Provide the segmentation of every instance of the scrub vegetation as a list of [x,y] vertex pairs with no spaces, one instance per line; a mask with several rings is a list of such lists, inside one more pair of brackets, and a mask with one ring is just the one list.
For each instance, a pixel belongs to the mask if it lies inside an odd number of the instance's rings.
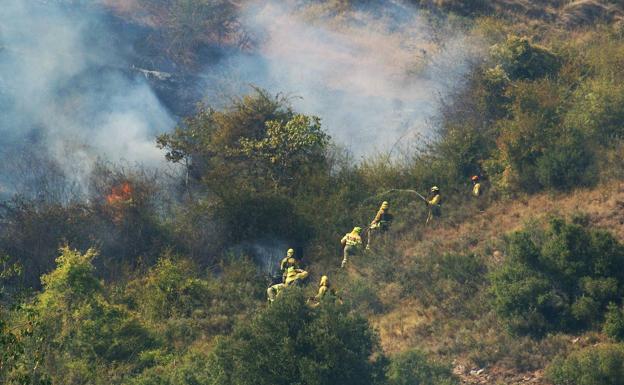
[[[624,26],[618,1],[413,1],[428,18],[461,24],[487,44],[487,55],[472,65],[464,84],[441,102],[437,117],[430,123],[433,136],[400,156],[382,153],[357,162],[323,129],[323,117],[298,112],[287,94],[276,95],[258,88],[219,107],[201,105],[171,132],[159,134],[156,144],[179,173],[155,172],[100,161],[90,175],[88,199],[59,201],[42,189],[35,199],[29,190],[0,203],[0,384],[150,384],[173,385],[224,384],[304,384],[447,385],[463,383],[620,384],[624,367],[624,71]],[[146,17],[169,54],[191,67],[199,51],[213,44],[240,44],[248,36],[237,28],[235,2],[203,0],[139,1],[119,12],[120,17]],[[340,239],[355,226],[367,227],[382,201],[389,201],[394,220],[389,231],[341,270]],[[271,271],[291,246],[311,274],[305,286],[285,289],[271,305],[265,299]],[[441,216],[426,225],[427,207],[414,191],[426,194],[434,184],[442,190]],[[327,275],[340,300],[308,304],[321,276]],[[313,12],[334,15],[367,2],[331,1],[313,3]],[[472,196],[471,176],[479,175],[484,193]]]

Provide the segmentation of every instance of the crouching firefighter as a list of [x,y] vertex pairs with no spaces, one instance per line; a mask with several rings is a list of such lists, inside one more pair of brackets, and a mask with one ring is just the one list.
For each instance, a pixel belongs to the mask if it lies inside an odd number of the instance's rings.
[[271,286],[267,289],[267,297],[269,302],[273,302],[282,291],[286,288],[290,286],[296,286],[303,282],[307,278],[309,274],[307,271],[292,266],[287,269],[285,278],[283,283],[278,283]]
[[351,232],[346,234],[341,240],[341,244],[343,248],[343,259],[341,265],[342,268],[344,268],[349,258],[354,256],[358,254],[362,246],[362,240],[360,235],[362,230],[362,227],[355,227]]
[[331,287],[327,276],[323,275],[320,280],[318,292],[316,296],[309,299],[308,302],[312,307],[318,306],[323,299],[328,298],[339,301],[340,304],[342,301],[337,295],[333,287]]

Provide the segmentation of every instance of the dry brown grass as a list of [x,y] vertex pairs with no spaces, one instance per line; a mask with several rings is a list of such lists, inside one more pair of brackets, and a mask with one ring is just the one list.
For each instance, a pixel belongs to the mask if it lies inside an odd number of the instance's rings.
[[432,249],[443,250],[450,252],[466,252],[487,253],[491,261],[496,262],[491,254],[500,243],[503,236],[508,233],[519,229],[529,221],[542,221],[552,215],[568,217],[576,213],[587,214],[593,226],[609,230],[620,240],[624,241],[624,182],[614,182],[594,189],[581,189],[565,194],[545,193],[496,203],[483,212],[476,213],[471,219],[456,226],[438,227],[424,233],[421,241],[413,243],[409,234],[403,241],[402,247],[405,256],[426,254]]
[[[580,347],[577,336],[559,335],[540,341],[513,337],[504,332],[496,316],[484,304],[482,313],[473,319],[444,314],[434,307],[424,305],[414,298],[401,298],[396,285],[392,283],[380,290],[381,301],[387,304],[385,313],[375,316],[371,321],[380,334],[382,348],[388,355],[417,347],[454,362],[463,383],[542,383],[541,370],[555,354]],[[403,260],[407,263],[418,263],[418,256],[428,254],[432,249],[445,252],[471,252],[483,255],[490,266],[502,263],[502,236],[533,222],[544,223],[547,218],[554,215],[568,218],[577,213],[585,213],[593,226],[608,230],[624,242],[624,182],[614,182],[594,189],[581,189],[565,194],[542,194],[510,200],[497,202],[483,212],[479,212],[472,207],[466,209],[476,214],[472,218],[457,225],[442,225],[425,230],[417,229],[418,234],[406,234],[399,242],[399,250],[403,250]],[[470,370],[480,366],[486,367],[486,373],[479,376],[471,375]],[[580,340],[589,338],[581,335]]]

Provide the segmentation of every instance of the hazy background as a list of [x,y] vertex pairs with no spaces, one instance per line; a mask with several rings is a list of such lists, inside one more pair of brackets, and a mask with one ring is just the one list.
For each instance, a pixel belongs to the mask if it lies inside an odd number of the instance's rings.
[[36,195],[39,190],[56,186],[58,198],[86,192],[86,180],[96,159],[155,167],[163,167],[163,155],[155,146],[155,135],[169,130],[200,101],[219,107],[227,103],[230,97],[250,92],[253,85],[289,95],[296,109],[304,113],[318,115],[335,141],[349,149],[359,159],[379,151],[389,151],[408,145],[421,135],[429,135],[427,122],[435,113],[438,101],[459,85],[471,62],[480,56],[479,42],[444,23],[434,26],[412,8],[397,1],[390,1],[337,15],[326,12],[317,2],[242,2],[237,11],[237,26],[250,40],[246,46],[218,43],[198,55],[198,62],[186,68],[158,54],[148,60],[136,46],[159,26],[136,10],[148,0],[128,1],[123,8],[125,18],[119,17],[120,7],[110,8],[111,2],[56,0],[5,0],[0,8],[0,194],[20,193]]

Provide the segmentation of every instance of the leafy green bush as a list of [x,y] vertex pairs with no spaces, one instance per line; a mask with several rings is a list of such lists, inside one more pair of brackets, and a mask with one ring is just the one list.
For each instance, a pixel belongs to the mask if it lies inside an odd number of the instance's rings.
[[459,384],[458,379],[452,373],[451,366],[431,361],[423,352],[416,350],[412,350],[400,354],[391,358],[387,374],[388,385],[454,385]]
[[252,262],[248,260],[236,261],[231,264],[222,264],[218,275],[200,273],[198,266],[186,258],[167,256],[161,258],[155,266],[149,270],[146,276],[129,283],[124,292],[124,300],[131,308],[139,311],[144,318],[154,323],[162,335],[174,345],[190,344],[199,338],[211,338],[216,335],[229,332],[237,319],[252,311],[264,301],[265,290]]
[[605,322],[603,326],[603,331],[611,338],[619,342],[624,341],[624,310],[613,303],[609,304],[605,318]]
[[314,310],[306,305],[303,292],[295,287],[284,292],[280,298],[251,321],[236,328],[233,334],[218,341],[206,365],[210,378],[209,383],[220,384],[255,385],[272,384],[373,384],[376,378],[381,378],[380,368],[371,358],[372,354],[378,351],[376,337],[364,318],[346,313],[346,308],[327,300]]
[[555,74],[560,68],[560,58],[551,51],[544,47],[531,43],[529,38],[509,35],[505,42],[495,45],[491,49],[491,54],[496,63],[502,66],[511,80],[524,79],[529,79],[534,80],[549,75]]
[[536,161],[536,169],[537,179],[543,187],[559,190],[567,190],[577,186],[583,186],[591,183],[590,171],[593,164],[593,154],[587,145],[587,139],[579,130],[573,130],[563,133],[554,143],[543,151],[543,155]]
[[557,359],[547,368],[546,377],[555,385],[567,385],[571,384],[580,385],[617,385],[621,384],[624,377],[624,346],[613,344],[607,344],[587,348],[573,353],[566,357],[561,357]]
[[[38,361],[51,376],[53,382],[73,383],[94,382],[102,373],[118,371],[132,372],[133,365],[138,365],[138,355],[143,351],[152,349],[159,346],[160,342],[138,317],[122,306],[110,303],[106,297],[103,286],[95,276],[92,261],[96,254],[93,249],[84,254],[65,248],[57,260],[58,268],[41,278],[45,289],[37,296],[34,306],[29,310],[34,314],[32,336],[25,340],[26,349],[30,353],[27,365],[39,366]],[[117,363],[124,364],[123,370],[117,367]]]
[[605,231],[589,229],[579,224],[569,224],[560,219],[553,219],[548,230],[542,233],[529,229],[517,232],[510,236],[508,242],[508,254],[506,263],[492,274],[492,292],[496,311],[505,319],[511,330],[519,333],[540,336],[550,331],[567,331],[587,328],[601,321],[608,304],[613,301],[618,301],[624,289],[624,272],[622,268],[624,261],[624,247],[611,235]]

